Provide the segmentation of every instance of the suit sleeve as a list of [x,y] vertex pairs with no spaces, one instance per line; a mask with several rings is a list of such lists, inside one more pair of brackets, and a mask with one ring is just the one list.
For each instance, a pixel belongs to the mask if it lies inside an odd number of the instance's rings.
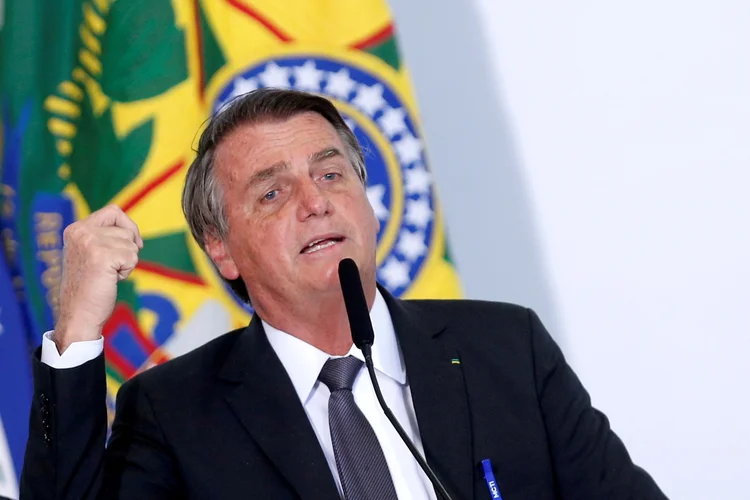
[[121,500],[161,498],[171,498],[179,495],[173,459],[167,452],[147,397],[134,378],[122,386],[117,399],[117,410],[110,441],[106,448],[107,425],[105,363],[103,354],[75,368],[55,369],[41,362],[39,349],[34,357],[34,397],[31,408],[29,434],[20,484],[20,496],[22,500],[70,499],[83,500],[116,499]]
[[75,368],[65,369],[55,369],[41,362],[39,348],[33,358],[34,393],[30,414],[29,433],[20,484],[20,495],[22,499],[38,500],[47,499],[96,499],[102,489],[102,470],[107,424],[104,356],[102,355]]
[[592,406],[588,393],[564,358],[563,354],[534,312],[529,310],[529,318],[537,395],[543,415],[557,478],[563,500],[667,500],[665,496],[648,473],[633,463],[622,441],[611,429],[607,417]]

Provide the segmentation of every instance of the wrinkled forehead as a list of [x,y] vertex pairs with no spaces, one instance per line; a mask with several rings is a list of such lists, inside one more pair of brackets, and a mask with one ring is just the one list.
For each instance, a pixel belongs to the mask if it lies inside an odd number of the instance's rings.
[[317,152],[327,148],[334,148],[346,151],[341,139],[332,125],[323,117],[317,113],[307,112],[282,120],[265,120],[254,123],[240,124],[220,142],[215,151],[215,167],[219,176],[231,180],[240,175],[248,175],[280,162],[287,162],[291,163],[307,161]]

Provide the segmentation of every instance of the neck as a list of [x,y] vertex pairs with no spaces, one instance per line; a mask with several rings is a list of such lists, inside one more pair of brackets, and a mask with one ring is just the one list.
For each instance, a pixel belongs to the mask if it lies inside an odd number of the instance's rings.
[[[254,297],[253,302],[256,311],[261,318],[273,327],[292,335],[309,344],[331,355],[339,356],[347,354],[353,345],[348,317],[342,295],[340,290],[333,290],[326,293],[317,293],[307,297],[294,300],[257,301]],[[376,292],[376,286],[374,281],[371,286],[365,285],[365,295],[370,311],[374,303]]]

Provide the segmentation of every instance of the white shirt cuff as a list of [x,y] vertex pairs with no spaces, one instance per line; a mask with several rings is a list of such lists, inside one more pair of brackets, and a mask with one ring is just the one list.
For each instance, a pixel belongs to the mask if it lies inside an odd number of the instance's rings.
[[51,337],[53,330],[44,333],[42,341],[41,362],[55,369],[61,369],[74,368],[94,359],[100,355],[104,348],[104,340],[102,336],[98,340],[73,342],[65,351],[61,356],[59,353],[57,347]]

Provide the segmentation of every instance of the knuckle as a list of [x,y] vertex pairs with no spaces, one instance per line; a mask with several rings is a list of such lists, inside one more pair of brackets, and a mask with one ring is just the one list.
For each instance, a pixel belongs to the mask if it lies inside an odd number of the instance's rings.
[[113,213],[119,213],[123,211],[115,204],[109,204],[104,207],[103,207],[102,211],[105,211]]
[[74,251],[79,251],[84,250],[91,246],[94,238],[94,236],[87,226],[82,221],[78,221],[67,226],[63,232],[63,244],[65,248]]
[[131,269],[137,266],[138,261],[138,257],[136,253],[131,251],[126,251],[121,254],[120,259],[121,266],[125,268]]

